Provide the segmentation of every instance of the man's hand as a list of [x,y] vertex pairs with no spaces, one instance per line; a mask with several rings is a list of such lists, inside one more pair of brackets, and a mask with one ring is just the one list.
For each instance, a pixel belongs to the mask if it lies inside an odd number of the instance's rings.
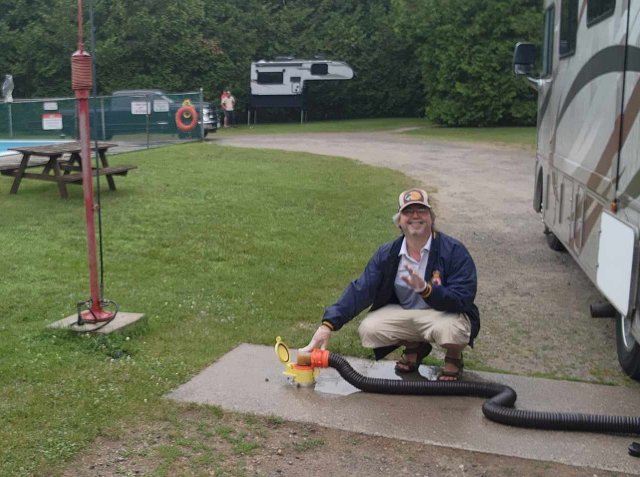
[[408,275],[402,275],[403,281],[417,293],[420,293],[426,289],[427,283],[411,266],[407,265],[405,269],[408,273]]
[[305,347],[300,350],[306,352],[310,352],[316,348],[325,349],[328,343],[331,336],[331,331],[326,325],[321,325],[316,331],[313,336],[309,344]]

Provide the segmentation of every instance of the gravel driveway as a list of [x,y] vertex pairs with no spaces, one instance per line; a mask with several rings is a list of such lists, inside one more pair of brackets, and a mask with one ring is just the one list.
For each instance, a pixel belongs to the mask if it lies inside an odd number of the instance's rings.
[[594,319],[589,316],[589,305],[603,298],[568,254],[555,252],[547,247],[542,224],[532,205],[534,151],[481,144],[438,142],[396,133],[318,133],[268,136],[218,136],[213,142],[223,145],[298,151],[351,158],[371,165],[396,169],[415,179],[416,184],[437,189],[433,196],[438,228],[460,239],[470,250],[478,268],[479,284],[477,303],[481,312],[481,331],[473,351],[467,354],[467,358],[486,368],[526,375],[542,373],[560,377],[620,384],[628,381],[617,364],[614,321],[609,319]]

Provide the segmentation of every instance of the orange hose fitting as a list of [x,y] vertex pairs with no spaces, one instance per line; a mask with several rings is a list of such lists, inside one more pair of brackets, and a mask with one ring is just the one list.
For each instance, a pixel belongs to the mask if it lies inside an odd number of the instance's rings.
[[311,353],[311,366],[315,368],[327,368],[329,365],[329,351],[320,349],[313,349]]

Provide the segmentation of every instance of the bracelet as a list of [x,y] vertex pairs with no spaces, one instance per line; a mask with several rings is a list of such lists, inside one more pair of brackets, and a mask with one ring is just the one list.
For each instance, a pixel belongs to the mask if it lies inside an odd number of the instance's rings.
[[323,325],[330,329],[332,331],[334,331],[334,326],[328,321],[323,321],[322,324]]
[[426,299],[431,295],[432,291],[432,287],[428,282],[425,288],[421,293],[420,291],[420,296],[424,299]]

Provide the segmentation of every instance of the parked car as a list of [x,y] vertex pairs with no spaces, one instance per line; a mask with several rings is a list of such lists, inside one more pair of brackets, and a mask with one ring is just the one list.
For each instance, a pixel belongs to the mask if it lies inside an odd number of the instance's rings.
[[175,114],[183,105],[182,101],[159,90],[120,90],[112,93],[108,117],[109,117],[107,129],[113,134],[132,132],[146,132],[148,127],[149,133],[158,132],[175,132],[180,137],[198,137],[200,133],[200,128],[202,124],[205,138],[209,132],[216,132],[218,127],[218,119],[217,108],[208,103],[200,103],[191,99],[192,104],[198,114],[198,124],[192,131],[181,131],[176,124]]
[[[186,96],[168,94],[160,90],[144,89],[114,91],[111,96],[99,98],[97,103],[90,108],[91,122],[93,134],[99,139],[110,140],[114,135],[157,134],[176,134],[179,138],[200,137],[202,131],[205,137],[211,132],[216,132],[218,128],[219,118],[217,107],[205,102],[201,103],[194,99],[193,95]],[[191,130],[181,130],[176,123],[176,113],[183,107],[184,100],[189,100],[192,107],[196,110],[198,118],[197,124]],[[64,119],[63,133],[72,136],[76,136],[77,127],[76,123],[77,119],[75,111],[62,111]]]

